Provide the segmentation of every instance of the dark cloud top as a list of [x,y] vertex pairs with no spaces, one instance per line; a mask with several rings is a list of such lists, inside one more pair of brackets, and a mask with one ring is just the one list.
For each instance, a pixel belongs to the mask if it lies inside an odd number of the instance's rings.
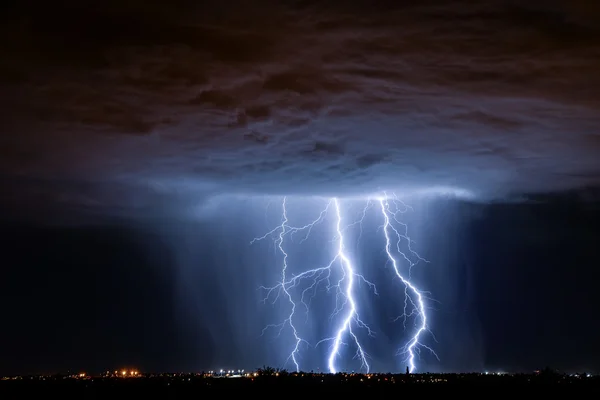
[[600,180],[600,6],[591,1],[424,1],[317,2],[299,1],[233,2],[153,1],[53,2],[45,5],[21,3],[3,12],[1,77],[3,114],[0,169],[5,178],[22,178],[90,185],[95,182],[150,185],[168,190],[255,191],[265,193],[325,193],[337,195],[367,193],[382,189],[404,191],[450,188],[467,191],[483,198],[497,198],[512,194],[560,190],[595,185]]

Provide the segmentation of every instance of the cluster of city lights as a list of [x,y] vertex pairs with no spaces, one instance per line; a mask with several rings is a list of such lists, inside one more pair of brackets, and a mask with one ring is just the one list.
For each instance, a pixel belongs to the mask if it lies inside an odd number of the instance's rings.
[[233,370],[227,370],[221,369],[217,372],[218,371],[209,371],[208,373],[212,375],[218,374],[222,375],[225,374],[243,374],[244,372],[244,370],[243,369]]
[[114,376],[127,377],[136,377],[141,376],[139,372],[136,370],[129,370],[123,369],[125,370],[118,371],[114,371]]

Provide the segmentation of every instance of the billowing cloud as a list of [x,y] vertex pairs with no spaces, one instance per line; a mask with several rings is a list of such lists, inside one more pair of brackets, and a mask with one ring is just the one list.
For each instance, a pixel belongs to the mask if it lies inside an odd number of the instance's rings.
[[600,175],[600,8],[585,1],[532,1],[523,6],[511,0],[459,1],[424,0],[416,2],[260,2],[170,2],[102,2],[93,7],[83,2],[64,2],[37,8],[25,5],[4,13],[11,20],[2,35],[2,104],[4,116],[0,153],[0,170],[4,176],[46,180],[151,185],[174,190],[192,187],[209,190],[269,193],[342,194],[368,193],[379,190],[433,190],[437,187],[462,189],[482,198],[496,198],[518,193],[551,191],[597,185]]

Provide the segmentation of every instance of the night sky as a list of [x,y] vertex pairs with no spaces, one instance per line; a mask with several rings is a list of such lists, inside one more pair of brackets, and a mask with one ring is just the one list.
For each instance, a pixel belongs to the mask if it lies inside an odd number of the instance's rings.
[[[359,217],[368,197],[395,193],[413,208],[403,216],[418,253],[431,262],[415,266],[414,280],[431,294],[429,347],[434,348],[440,360],[423,351],[419,371],[525,371],[549,366],[568,371],[600,371],[599,277],[600,203],[600,5],[592,0],[372,1],[107,1],[5,2],[0,10],[0,255],[0,374],[104,370],[132,366],[144,371],[190,371],[284,365],[291,345],[289,333],[261,335],[263,326],[280,321],[285,305],[263,303],[259,286],[276,283],[281,261],[270,240],[250,245],[251,240],[280,224],[283,195],[288,197],[290,218],[301,225],[315,218],[330,197],[340,198],[347,223]],[[402,306],[401,288],[394,285],[383,253],[381,221],[373,212],[366,217],[360,241],[356,230],[348,231],[348,246],[359,269],[377,282],[379,295],[361,294],[361,315],[378,333],[367,342],[373,370],[403,372],[407,364],[394,353],[409,336],[393,318]],[[304,243],[289,244],[295,265],[321,264],[331,255],[331,218]],[[329,309],[321,302],[303,326],[312,343],[327,333]],[[326,369],[327,346],[303,349],[302,369]],[[358,367],[350,351],[340,365],[348,370]]]

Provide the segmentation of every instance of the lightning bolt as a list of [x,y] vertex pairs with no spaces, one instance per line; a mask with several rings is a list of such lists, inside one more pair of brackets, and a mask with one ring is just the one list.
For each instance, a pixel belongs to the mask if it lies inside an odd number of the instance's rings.
[[[360,317],[356,296],[357,284],[363,282],[377,295],[377,287],[358,272],[346,248],[345,231],[358,224],[360,228],[357,244],[362,234],[362,224],[374,202],[369,199],[358,220],[344,226],[344,221],[340,199],[331,198],[315,219],[306,225],[294,226],[289,223],[287,204],[287,197],[282,200],[281,223],[263,236],[252,239],[251,244],[271,237],[282,258],[280,279],[275,286],[260,288],[266,292],[263,302],[270,301],[274,304],[282,297],[290,308],[284,320],[277,324],[267,325],[263,330],[263,334],[270,328],[276,328],[278,337],[287,327],[291,332],[294,344],[284,364],[293,363],[296,371],[300,371],[301,345],[312,346],[301,336],[299,328],[300,309],[304,307],[306,320],[308,317],[312,298],[320,286],[324,286],[328,292],[335,292],[335,306],[331,314],[331,319],[341,314],[341,321],[335,330],[335,335],[318,341],[314,348],[325,342],[332,342],[326,362],[330,373],[337,373],[339,369],[336,363],[341,355],[342,346],[348,345],[347,340],[356,348],[355,357],[367,373],[370,369],[369,357],[357,335],[358,328],[364,330],[370,337],[374,337],[374,332]],[[411,209],[394,195],[390,201],[387,197],[377,199],[384,222],[381,227],[385,238],[385,250],[388,260],[392,264],[395,276],[400,279],[404,287],[404,313],[394,320],[402,319],[405,329],[407,319],[414,316],[417,330],[406,345],[397,352],[406,355],[411,373],[415,370],[415,359],[420,353],[420,348],[426,348],[435,355],[432,349],[423,344],[421,340],[423,333],[428,332],[426,309],[425,302],[427,293],[418,290],[410,281],[411,268],[420,261],[427,262],[412,249],[406,226],[397,216]],[[304,233],[301,243],[308,239],[313,228],[326,220],[332,213],[334,218],[335,235],[332,241],[335,245],[332,257],[326,265],[304,270],[296,275],[290,273],[289,255],[285,246],[293,241],[294,235]],[[408,265],[408,272],[403,276],[398,259],[399,255]],[[396,239],[395,254],[392,248],[392,234]],[[402,251],[401,243],[406,243],[406,251]]]
[[[404,311],[402,315],[396,319],[402,318],[404,327],[406,328],[406,319],[415,316],[416,331],[406,345],[401,348],[398,353],[407,355],[407,361],[409,365],[409,372],[414,372],[416,368],[415,359],[420,353],[420,349],[424,348],[428,350],[439,360],[435,351],[420,341],[423,333],[427,332],[431,333],[428,328],[428,322],[425,303],[427,292],[420,291],[410,280],[412,268],[417,263],[412,261],[408,254],[402,250],[400,245],[403,238],[410,255],[416,257],[417,261],[429,262],[417,254],[411,247],[412,242],[407,233],[407,225],[399,221],[397,215],[411,208],[396,198],[394,200],[395,209],[391,208],[389,199],[385,197],[378,199],[383,220],[384,220],[383,229],[385,240],[385,251],[389,260],[393,266],[393,270],[397,278],[399,278],[404,286]],[[398,261],[393,254],[391,237],[392,233],[396,238],[396,243],[395,250],[409,265],[408,272],[406,277],[401,273]],[[393,223],[394,222],[404,227],[404,233],[400,232]],[[402,204],[403,209],[398,207],[398,203]],[[408,312],[409,307],[413,308]]]
[[370,367],[367,361],[367,356],[357,337],[352,329],[353,322],[360,327],[366,327],[371,335],[372,333],[367,325],[362,322],[357,312],[356,302],[353,295],[354,285],[354,279],[356,275],[354,267],[351,261],[345,251],[344,238],[341,226],[342,218],[338,199],[334,199],[336,214],[336,228],[338,240],[338,249],[335,260],[339,260],[341,262],[344,274],[344,278],[347,276],[345,291],[345,298],[349,304],[346,314],[342,324],[338,330],[333,341],[333,345],[328,360],[328,366],[331,373],[337,373],[337,368],[335,364],[336,357],[340,355],[340,347],[343,343],[343,339],[345,335],[350,335],[357,348],[357,356],[361,361],[361,365],[368,373]]

